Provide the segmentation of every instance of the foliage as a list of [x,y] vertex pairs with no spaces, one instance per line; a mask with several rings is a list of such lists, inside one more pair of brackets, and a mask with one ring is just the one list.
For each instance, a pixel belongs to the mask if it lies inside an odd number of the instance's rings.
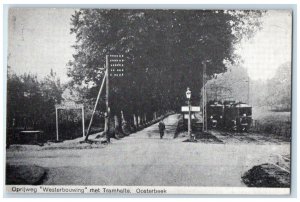
[[259,11],[190,10],[120,10],[80,9],[73,14],[71,21],[71,33],[76,35],[77,40],[74,46],[75,52],[73,60],[69,62],[69,68],[68,75],[73,78],[72,85],[90,86],[89,91],[90,98],[95,98],[102,79],[105,72],[100,69],[105,63],[105,55],[114,53],[123,54],[127,57],[126,66],[126,77],[122,79],[111,79],[111,108],[113,114],[118,114],[121,109],[126,114],[138,114],[169,110],[176,110],[184,103],[186,86],[190,87],[193,93],[193,102],[199,101],[200,91],[202,84],[202,62],[207,62],[207,73],[210,78],[215,74],[226,71],[225,61],[232,64],[237,58],[233,53],[234,45],[246,33],[251,35],[259,26],[259,19],[263,12]]
[[268,105],[273,106],[278,108],[290,110],[291,108],[291,63],[287,62],[278,67],[274,77],[267,82],[267,101]]
[[250,79],[249,81],[249,77],[246,69],[242,67],[232,66],[230,66],[227,72],[217,75],[212,79],[208,81],[206,85],[207,91],[207,100],[231,100],[240,101],[248,103],[248,91],[249,89],[248,82],[252,83]]
[[60,103],[62,99],[61,95],[62,93],[62,87],[60,83],[59,79],[57,79],[56,74],[51,70],[50,74],[45,78],[43,80],[39,81],[36,75],[28,74],[18,75],[10,71],[9,67],[7,86],[7,122],[8,128],[14,127],[23,129],[27,127],[33,129],[40,129],[46,131],[50,130],[51,125],[55,124],[55,104]]
[[[269,79],[266,81],[249,79],[248,73],[245,68],[235,66],[231,66],[228,71],[222,74],[217,75],[217,76],[206,83],[208,100],[223,100],[230,99],[244,102],[249,103],[253,106],[268,106],[274,109],[281,110],[291,110],[291,64],[288,62],[279,66],[273,78]],[[249,102],[248,99],[248,92],[249,94]]]

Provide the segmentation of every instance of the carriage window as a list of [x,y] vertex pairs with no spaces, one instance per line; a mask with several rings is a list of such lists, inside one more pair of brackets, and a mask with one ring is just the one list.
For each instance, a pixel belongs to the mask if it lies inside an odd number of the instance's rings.
[[252,115],[252,111],[251,108],[240,108],[239,113],[241,115],[246,114],[247,116],[251,116]]
[[212,114],[213,113],[214,113],[218,114],[223,112],[223,107],[221,106],[222,107],[218,107],[214,106],[216,107],[211,107]]

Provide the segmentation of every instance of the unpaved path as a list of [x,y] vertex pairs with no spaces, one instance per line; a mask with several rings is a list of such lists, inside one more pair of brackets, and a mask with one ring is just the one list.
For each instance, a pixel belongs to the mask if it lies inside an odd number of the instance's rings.
[[7,162],[11,164],[31,165],[33,164],[48,168],[48,176],[44,183],[50,185],[114,185],[179,186],[245,186],[241,180],[242,174],[254,166],[269,161],[273,154],[289,154],[289,144],[269,144],[265,145],[243,144],[219,144],[182,142],[185,138],[173,139],[174,134],[179,115],[175,114],[165,118],[166,130],[165,138],[160,140],[157,123],[145,129],[120,140],[113,140],[113,143],[104,148],[82,149],[32,150],[24,151],[7,151]]

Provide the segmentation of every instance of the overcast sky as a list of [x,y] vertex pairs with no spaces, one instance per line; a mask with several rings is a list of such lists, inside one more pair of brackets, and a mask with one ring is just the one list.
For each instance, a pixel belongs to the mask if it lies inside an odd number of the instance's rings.
[[258,31],[254,37],[249,40],[242,40],[238,47],[237,53],[241,56],[244,61],[244,67],[246,67],[251,78],[254,79],[260,79],[264,80],[273,77],[275,73],[276,68],[282,64],[286,62],[291,62],[291,58],[292,24],[291,12],[286,10],[271,10],[266,13],[262,20],[262,30]]
[[[66,64],[72,57],[73,50],[71,47],[75,41],[75,36],[70,34],[70,17],[74,13],[74,9],[11,9],[9,13],[9,31],[8,52],[9,56],[8,61],[8,65],[18,74],[26,72],[36,73],[40,78],[45,76],[50,73],[51,67],[63,81],[67,79],[67,71]],[[251,40],[243,40],[237,48],[237,53],[240,54],[251,78],[265,80],[272,77],[277,67],[286,62],[291,61],[291,13],[288,11],[269,11],[263,19],[263,29],[256,34]]]
[[35,73],[40,77],[43,77],[50,73],[51,68],[55,71],[62,80],[67,79],[67,71],[66,64],[72,57],[73,50],[71,46],[74,45],[75,40],[75,36],[70,34],[70,20],[71,16],[74,12],[74,9],[11,9],[9,12],[9,28],[8,55],[9,53],[8,65],[11,66],[12,70],[18,73],[28,72]]

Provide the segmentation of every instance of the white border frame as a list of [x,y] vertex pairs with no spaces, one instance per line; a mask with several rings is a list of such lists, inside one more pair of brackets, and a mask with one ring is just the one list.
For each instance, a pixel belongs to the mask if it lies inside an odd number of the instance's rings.
[[[297,68],[297,47],[298,43],[297,38],[297,25],[299,22],[297,14],[297,10],[298,0],[272,0],[272,2],[265,0],[247,0],[243,1],[233,0],[227,0],[224,5],[224,1],[220,0],[193,1],[187,0],[179,3],[186,3],[184,4],[178,4],[178,1],[166,1],[162,0],[150,1],[146,1],[147,4],[139,4],[142,2],[135,0],[127,0],[126,3],[136,3],[133,5],[126,5],[121,1],[110,0],[108,4],[99,5],[94,3],[103,3],[96,0],[86,0],[83,2],[77,2],[71,1],[71,6],[69,0],[48,0],[41,2],[37,0],[26,0],[27,4],[23,0],[3,0],[3,7],[0,9],[4,17],[1,24],[3,37],[4,39],[2,43],[3,47],[2,52],[3,58],[3,72],[0,71],[0,77],[4,78],[1,84],[0,89],[3,90],[3,100],[1,99],[0,103],[3,107],[1,108],[2,112],[1,120],[0,124],[4,135],[6,131],[5,127],[6,123],[5,117],[6,109],[6,67],[7,63],[6,59],[7,51],[7,24],[6,20],[8,7],[46,7],[77,8],[82,7],[89,8],[93,7],[110,8],[178,8],[195,9],[199,8],[224,9],[228,8],[237,9],[255,9],[259,8],[270,9],[281,9],[288,8],[293,10],[293,48],[292,55],[293,59],[292,84],[292,130],[293,138],[291,146],[292,152],[291,151],[292,163],[292,180],[291,195],[287,198],[297,198],[297,144],[299,140],[297,137],[297,124],[300,123],[297,118],[298,108],[297,110],[298,84],[296,79],[298,75]],[[36,197],[62,197],[62,195],[50,194],[43,194],[42,196],[37,194],[38,195],[30,195]],[[228,198],[229,197],[248,197],[244,195],[226,195],[228,196],[220,195],[214,196],[220,198],[224,197]],[[29,197],[22,194],[14,195],[10,195],[4,194],[5,197]],[[268,199],[264,198],[260,201],[271,201],[282,200],[282,196],[278,199],[270,198]],[[5,135],[2,150],[5,155]],[[98,195],[95,197],[112,197],[110,196]],[[3,184],[4,181],[3,176],[2,174],[0,179]],[[72,195],[70,196],[83,197],[87,197],[87,196]],[[155,195],[146,196],[144,194],[143,197],[155,197]],[[158,5],[153,5],[148,3],[161,3]],[[199,197],[209,197],[206,195],[196,196]],[[161,4],[162,3],[172,3],[172,5]],[[5,157],[2,165],[5,165]],[[262,197],[260,194],[254,197]],[[4,174],[4,166],[2,166],[3,172]],[[188,6],[187,3],[193,3]],[[194,4],[196,3],[205,3],[203,4]],[[183,197],[189,197],[187,194]],[[273,4],[277,2],[277,6]],[[26,201],[26,199],[22,199],[22,201]],[[34,4],[36,5],[31,5],[27,3]],[[56,5],[51,4],[49,3],[55,3]],[[86,5],[88,4],[95,4],[93,5]],[[254,199],[247,199],[252,201]]]

